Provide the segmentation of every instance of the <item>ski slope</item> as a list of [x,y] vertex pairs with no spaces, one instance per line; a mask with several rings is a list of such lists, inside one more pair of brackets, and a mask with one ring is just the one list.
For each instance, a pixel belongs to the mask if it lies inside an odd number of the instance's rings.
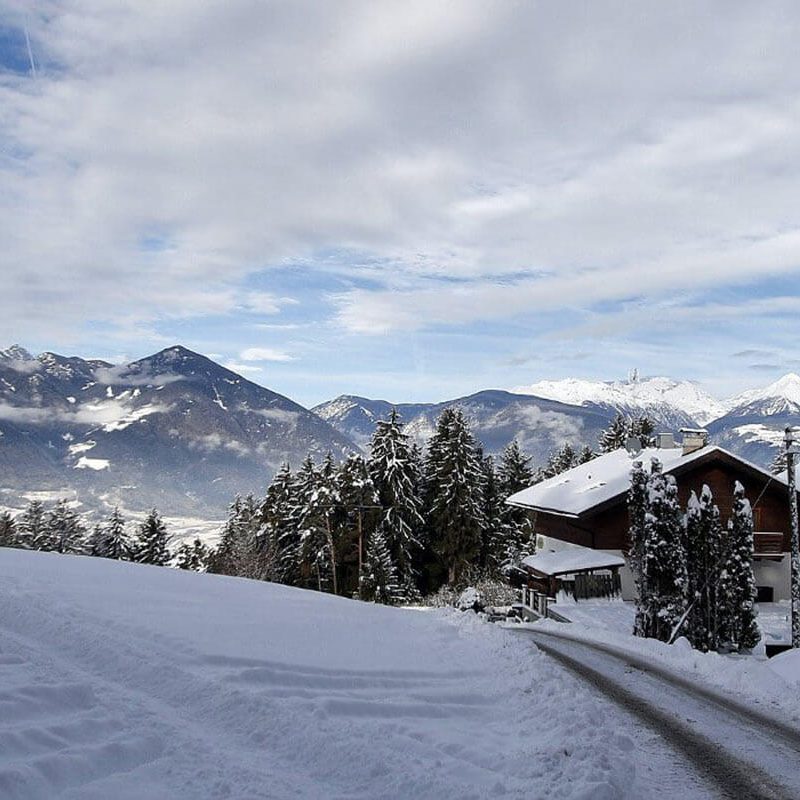
[[469,614],[391,609],[270,584],[81,557],[0,549],[0,796],[5,800],[49,799],[118,800],[233,798],[574,798],[606,800],[643,795],[634,775],[637,759],[652,768],[658,759],[641,753],[616,710],[522,638]]

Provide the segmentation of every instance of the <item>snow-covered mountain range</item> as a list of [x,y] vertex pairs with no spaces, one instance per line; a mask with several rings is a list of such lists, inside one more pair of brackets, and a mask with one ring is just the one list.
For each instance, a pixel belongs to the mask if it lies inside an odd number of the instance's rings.
[[606,405],[629,414],[645,412],[664,425],[683,414],[702,426],[723,415],[727,409],[727,405],[713,397],[691,381],[678,381],[667,377],[659,376],[623,381],[595,381],[576,379],[537,382],[531,385],[515,387],[512,392],[548,398],[575,405]]
[[780,447],[786,425],[800,425],[800,376],[790,374],[762,389],[750,390],[727,402],[716,400],[692,383],[663,377],[609,382],[574,380],[540,382],[514,391],[488,390],[443,402],[408,404],[344,395],[309,410],[282,395],[255,384],[203,356],[177,345],[124,366],[49,353],[35,356],[18,346],[0,351],[0,506],[19,507],[26,497],[76,497],[91,506],[118,504],[135,511],[157,506],[166,513],[219,518],[235,493],[260,492],[284,459],[296,467],[309,451],[318,459],[330,450],[337,459],[366,446],[377,420],[388,416],[394,404],[413,437],[424,446],[443,408],[456,405],[463,410],[487,453],[497,453],[515,437],[539,465],[562,444],[597,446],[599,435],[618,411],[630,415],[647,413],[662,431],[705,425],[715,441],[755,462],[769,466]]
[[19,498],[20,492],[70,496],[72,492],[89,505],[118,503],[134,510],[156,505],[165,512],[220,516],[235,493],[261,492],[283,459],[295,465],[310,451],[320,459],[329,449],[337,458],[356,448],[349,440],[317,416],[286,397],[255,384],[199,354],[177,346],[123,366],[45,353],[35,357],[18,346],[0,353],[0,504]]

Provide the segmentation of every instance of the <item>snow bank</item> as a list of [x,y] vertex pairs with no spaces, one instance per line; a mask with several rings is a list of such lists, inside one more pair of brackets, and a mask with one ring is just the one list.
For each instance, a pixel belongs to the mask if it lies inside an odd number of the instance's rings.
[[633,785],[634,744],[619,732],[626,724],[580,682],[535,649],[525,638],[480,621],[475,614],[443,610],[426,613],[375,606],[278,585],[86,558],[0,549],[0,796],[6,800],[65,798],[88,800],[243,798],[432,798],[538,797],[606,800],[625,797]]

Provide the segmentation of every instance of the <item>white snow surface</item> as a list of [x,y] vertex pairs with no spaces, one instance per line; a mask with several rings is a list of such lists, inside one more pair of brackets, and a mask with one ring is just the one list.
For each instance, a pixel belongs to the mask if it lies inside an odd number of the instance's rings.
[[560,380],[545,380],[530,385],[513,388],[511,392],[532,395],[573,405],[583,405],[587,403],[605,404],[624,409],[638,409],[645,411],[654,407],[668,406],[682,411],[703,425],[723,415],[726,410],[726,406],[691,381],[678,381],[667,377],[660,376],[624,381],[597,381],[571,378]]
[[522,637],[483,622],[471,612],[395,610],[273,584],[81,557],[0,549],[0,796],[5,800],[120,800],[236,798],[560,798],[609,800],[635,796],[636,749],[616,712]]
[[95,471],[100,471],[110,468],[110,461],[106,459],[92,458],[85,456],[81,456],[74,465],[74,469],[89,469]]
[[593,569],[601,569],[625,566],[625,560],[621,557],[601,551],[578,546],[574,546],[567,549],[556,551],[542,551],[523,559],[523,564],[545,575],[560,575],[582,570]]

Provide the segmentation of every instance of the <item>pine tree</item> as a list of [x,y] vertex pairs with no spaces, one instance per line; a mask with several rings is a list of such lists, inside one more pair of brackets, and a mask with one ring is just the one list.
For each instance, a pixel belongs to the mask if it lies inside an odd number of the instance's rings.
[[636,595],[636,612],[634,626],[634,635],[647,636],[647,602],[647,588],[645,584],[644,565],[644,556],[646,517],[648,508],[648,475],[643,468],[641,461],[634,461],[631,472],[631,483],[627,500],[629,523],[628,561],[634,580]]
[[413,592],[417,575],[415,561],[423,546],[420,535],[424,523],[421,511],[420,493],[422,480],[419,465],[420,454],[418,449],[411,445],[409,438],[403,431],[398,415],[393,408],[388,420],[378,421],[370,444],[369,469],[382,511],[379,524],[397,569],[400,583]]
[[0,515],[0,547],[6,547],[13,548],[19,546],[17,535],[17,529],[13,518],[7,510]]
[[779,476],[786,472],[787,472],[787,467],[786,454],[784,449],[779,447],[770,465],[769,470],[771,474]]
[[260,528],[261,512],[251,494],[243,498],[237,495],[229,509],[229,514],[217,547],[209,561],[208,571],[215,574],[253,578],[258,577],[257,536]]
[[503,502],[503,508],[501,513],[504,542],[504,551],[501,563],[501,572],[507,576],[515,569],[519,567],[524,558],[535,553],[535,536],[531,514],[528,510],[507,505],[505,501],[513,494],[531,486],[534,481],[533,472],[530,465],[530,458],[523,453],[515,438],[503,451],[497,473],[499,494]]
[[627,439],[630,435],[630,422],[622,413],[617,413],[608,428],[602,431],[599,438],[599,446],[602,453],[608,453],[618,449],[624,447]]
[[57,502],[55,506],[49,513],[44,524],[48,532],[49,549],[64,554],[80,554],[85,552],[85,529],[78,516],[69,506],[68,502],[63,499]]
[[484,526],[481,538],[480,567],[487,573],[491,575],[497,575],[505,561],[508,546],[509,532],[505,523],[505,505],[492,455],[486,457],[482,460],[483,476],[483,510]]
[[129,560],[131,556],[131,544],[125,528],[125,521],[118,507],[115,507],[109,516],[105,526],[101,527],[98,541],[93,554],[101,557],[118,560]]
[[636,437],[643,447],[652,447],[655,442],[655,427],[652,421],[645,414],[633,418],[617,413],[609,426],[600,435],[599,444],[602,453],[608,453],[624,447],[629,437]]
[[266,493],[261,509],[261,526],[259,531],[257,544],[261,565],[261,578],[289,584],[295,583],[297,578],[299,534],[297,528],[298,517],[295,498],[294,480],[288,463],[284,463],[276,473]]
[[45,512],[43,504],[39,501],[35,500],[30,502],[18,520],[18,538],[19,546],[25,549],[40,550],[50,550],[50,541],[45,523]]
[[436,431],[430,442],[427,468],[429,501],[429,523],[433,547],[443,562],[450,584],[455,584],[465,569],[478,560],[481,544],[481,534],[485,527],[483,508],[484,480],[476,443],[461,411],[446,409],[439,418]]
[[200,539],[196,537],[191,544],[184,542],[177,551],[176,567],[180,569],[201,572],[206,569],[209,553],[209,549]]
[[357,564],[355,588],[361,596],[362,592],[360,585],[364,577],[366,543],[381,519],[381,510],[378,504],[378,495],[366,461],[361,455],[351,454],[340,468],[337,477],[338,490],[343,513],[342,558]]
[[744,487],[737,481],[735,485],[732,513],[728,525],[723,554],[723,568],[719,580],[718,601],[719,631],[720,641],[732,645],[741,651],[753,649],[760,639],[755,610],[756,586],[752,565],[753,541],[753,518],[750,503],[746,497]]
[[687,599],[692,606],[686,622],[686,635],[694,647],[703,651],[716,650],[718,645],[717,596],[721,565],[722,530],[718,508],[714,505],[711,490],[704,484],[699,500],[693,491],[690,497],[686,517],[686,540],[688,591]]
[[137,540],[133,550],[133,560],[139,563],[160,566],[166,565],[170,559],[170,553],[168,548],[169,536],[165,525],[157,511],[153,509],[139,527]]
[[386,604],[393,604],[403,599],[404,594],[398,582],[396,569],[381,527],[376,527],[369,536],[367,541],[363,572],[359,594],[361,599]]
[[336,470],[332,455],[328,453],[325,460],[315,473],[312,486],[302,505],[299,523],[300,537],[300,557],[311,582],[316,581],[316,588],[320,590],[331,590],[335,595],[339,592],[338,569],[338,550],[342,510],[336,479]]
[[670,638],[674,628],[684,613],[687,581],[684,539],[683,516],[677,500],[677,486],[673,476],[663,474],[659,460],[653,458],[651,473],[648,483],[648,506],[645,519],[642,575],[646,592],[644,598],[644,634],[667,642]]

